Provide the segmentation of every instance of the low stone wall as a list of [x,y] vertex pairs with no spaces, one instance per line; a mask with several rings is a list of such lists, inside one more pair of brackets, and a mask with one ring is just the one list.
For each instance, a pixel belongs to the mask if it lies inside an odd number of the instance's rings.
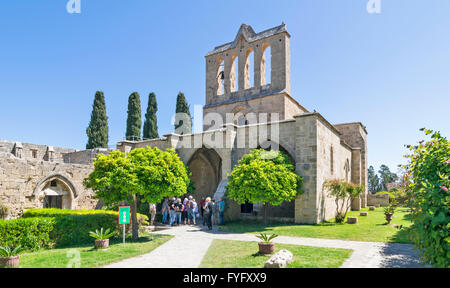
[[369,193],[367,198],[369,207],[370,206],[379,206],[384,207],[389,206],[389,202],[390,202],[388,194],[377,194],[379,195]]

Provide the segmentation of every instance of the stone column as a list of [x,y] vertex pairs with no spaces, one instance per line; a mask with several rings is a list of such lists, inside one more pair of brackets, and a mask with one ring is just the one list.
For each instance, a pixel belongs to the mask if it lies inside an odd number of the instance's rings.
[[246,54],[245,49],[241,49],[239,53],[238,64],[238,87],[237,91],[244,90],[245,88],[245,70],[246,58]]
[[224,60],[224,75],[225,79],[224,80],[224,95],[229,95],[231,92],[230,85],[231,87],[230,76],[232,63],[231,60],[232,57],[228,56],[226,56]]
[[254,87],[261,87],[261,75],[262,71],[261,70],[261,66],[262,56],[263,56],[261,47],[254,47]]
[[[361,183],[361,149],[356,148],[352,150],[351,172],[351,182],[355,184],[360,185]],[[364,190],[360,196],[360,197],[353,199],[351,205],[351,210],[357,211],[361,210],[361,201],[364,196]]]

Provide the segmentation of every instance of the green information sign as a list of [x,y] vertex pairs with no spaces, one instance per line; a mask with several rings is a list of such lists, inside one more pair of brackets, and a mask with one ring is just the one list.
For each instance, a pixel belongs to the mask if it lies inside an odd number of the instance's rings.
[[119,207],[119,224],[130,224],[130,206],[121,206],[123,207]]

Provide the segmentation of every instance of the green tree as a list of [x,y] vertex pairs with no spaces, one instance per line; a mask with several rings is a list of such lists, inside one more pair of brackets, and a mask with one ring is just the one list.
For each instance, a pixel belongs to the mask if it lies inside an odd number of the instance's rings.
[[183,93],[181,92],[180,91],[177,97],[176,111],[175,120],[175,133],[182,135],[188,134],[192,133],[192,120],[190,112],[189,106]]
[[295,173],[295,169],[287,155],[279,151],[266,151],[262,149],[256,149],[244,156],[234,168],[232,172],[228,177],[227,196],[241,204],[248,202],[253,203],[262,203],[264,206],[264,222],[267,223],[267,203],[277,207],[284,202],[293,200],[302,193],[302,187],[303,179]]
[[418,145],[409,147],[411,154],[406,157],[409,158],[408,164],[404,166],[407,170],[407,176],[409,180],[408,192],[410,197],[409,205],[413,213],[413,239],[417,248],[421,251],[421,258],[435,267],[450,268],[450,237],[449,233],[450,213],[450,142],[438,132],[423,129],[426,135],[431,135],[431,140],[425,143],[423,141]]
[[393,183],[398,180],[398,175],[390,171],[389,167],[383,164],[383,165],[380,166],[380,170],[378,172],[380,176],[380,189],[383,191],[388,191],[387,183],[388,184]]
[[128,110],[127,114],[128,114],[127,120],[126,139],[129,140],[140,140],[141,136],[141,128],[142,124],[141,115],[141,108],[140,97],[137,92],[133,92],[129,97],[128,104]]
[[108,148],[108,118],[106,112],[106,107],[105,103],[104,94],[102,91],[97,91],[95,95],[91,117],[89,125],[86,131],[88,137],[88,141],[86,145],[86,149],[101,148]]
[[377,192],[381,191],[380,188],[380,180],[376,172],[375,171],[373,166],[370,166],[368,170],[368,191],[374,194]]
[[186,167],[174,150],[170,149],[164,152],[156,148],[139,148],[131,151],[127,155],[117,150],[113,151],[108,155],[99,155],[94,162],[94,170],[84,181],[84,186],[93,190],[96,195],[95,197],[103,200],[106,205],[116,204],[122,201],[126,201],[131,204],[131,208],[132,231],[134,240],[139,237],[138,230],[137,208],[138,196],[141,196],[142,200],[148,203],[156,203],[161,202],[164,197],[171,197],[180,196],[186,193],[189,182],[189,176]]
[[145,119],[143,131],[143,138],[148,139],[154,139],[159,138],[157,122],[157,117],[156,113],[158,109],[157,108],[157,103],[155,94],[153,92],[149,94],[149,97],[147,111],[145,115]]

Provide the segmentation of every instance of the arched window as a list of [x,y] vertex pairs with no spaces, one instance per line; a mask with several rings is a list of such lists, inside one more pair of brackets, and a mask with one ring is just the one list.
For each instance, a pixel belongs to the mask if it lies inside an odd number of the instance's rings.
[[252,49],[251,48],[246,51],[246,57],[244,79],[244,89],[248,89],[254,86],[254,70],[253,66],[254,60],[254,54]]
[[272,59],[271,53],[271,49],[270,45],[266,43],[266,44],[263,45],[262,49],[261,70],[261,85],[271,84],[271,57]]
[[238,56],[235,54],[234,54],[231,59],[232,59],[230,73],[230,91],[232,92],[236,92],[238,89],[238,76],[237,78],[238,72]]
[[225,77],[224,70],[224,62],[223,58],[219,58],[218,62],[217,75],[217,93],[215,94],[220,95],[224,95],[224,81]]
[[346,181],[349,182],[349,176],[350,168],[349,159],[346,159],[345,166],[344,165],[345,177]]
[[334,155],[333,146],[331,146],[330,149],[330,172],[332,176],[334,173]]

